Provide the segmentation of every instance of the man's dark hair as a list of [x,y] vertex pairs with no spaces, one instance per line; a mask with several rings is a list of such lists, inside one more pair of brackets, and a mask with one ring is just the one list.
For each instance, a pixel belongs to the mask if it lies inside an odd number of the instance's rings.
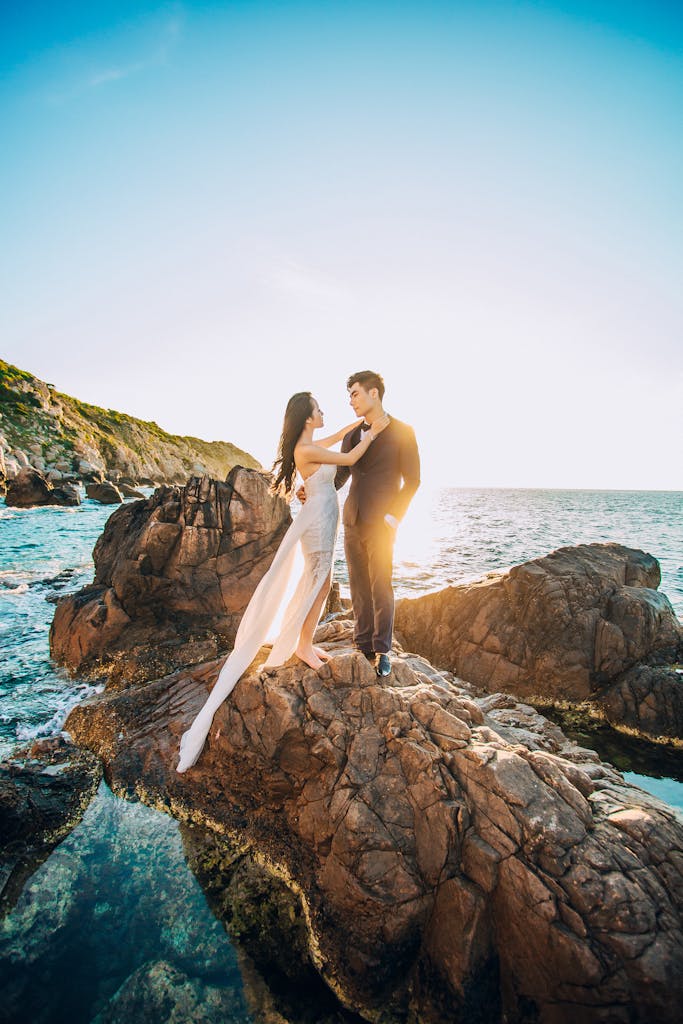
[[351,375],[347,382],[347,390],[351,390],[352,386],[357,383],[359,384],[367,391],[373,388],[377,388],[380,401],[382,400],[385,392],[385,387],[383,379],[379,374],[373,371],[365,370]]

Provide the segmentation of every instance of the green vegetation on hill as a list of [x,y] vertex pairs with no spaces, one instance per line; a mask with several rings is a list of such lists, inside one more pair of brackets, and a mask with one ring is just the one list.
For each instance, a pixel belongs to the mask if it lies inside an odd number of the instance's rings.
[[5,439],[5,457],[11,457],[22,451],[40,469],[56,468],[62,472],[84,473],[83,462],[99,468],[108,476],[125,475],[137,479],[145,477],[160,481],[184,481],[188,476],[203,472],[222,480],[236,464],[251,468],[260,468],[258,460],[226,441],[207,442],[197,438],[169,434],[152,421],[145,421],[114,410],[100,408],[57,391],[50,385],[0,359],[0,433]]

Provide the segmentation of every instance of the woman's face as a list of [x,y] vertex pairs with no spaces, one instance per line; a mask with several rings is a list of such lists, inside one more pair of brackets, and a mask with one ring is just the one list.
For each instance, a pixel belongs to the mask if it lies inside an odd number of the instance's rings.
[[314,429],[322,427],[324,424],[324,415],[317,402],[314,398],[312,401],[313,405],[313,410],[310,417]]

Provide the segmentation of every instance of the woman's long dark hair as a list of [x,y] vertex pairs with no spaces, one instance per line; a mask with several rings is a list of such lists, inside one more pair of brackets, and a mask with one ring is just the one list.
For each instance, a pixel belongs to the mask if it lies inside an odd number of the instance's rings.
[[277,455],[272,471],[276,475],[270,489],[275,493],[279,493],[286,497],[292,492],[296,473],[296,469],[294,457],[294,448],[304,428],[306,421],[313,413],[313,395],[309,392],[301,392],[293,395],[287,405]]

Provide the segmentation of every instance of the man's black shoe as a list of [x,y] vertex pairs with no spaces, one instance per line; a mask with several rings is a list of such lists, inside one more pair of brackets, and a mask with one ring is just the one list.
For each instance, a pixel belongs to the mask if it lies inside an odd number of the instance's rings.
[[374,664],[377,656],[374,651],[368,651],[358,648],[356,648],[359,652],[364,655],[367,660],[373,664]]
[[391,671],[391,665],[389,657],[386,653],[380,653],[377,659],[376,666],[376,674],[381,677],[390,675]]

